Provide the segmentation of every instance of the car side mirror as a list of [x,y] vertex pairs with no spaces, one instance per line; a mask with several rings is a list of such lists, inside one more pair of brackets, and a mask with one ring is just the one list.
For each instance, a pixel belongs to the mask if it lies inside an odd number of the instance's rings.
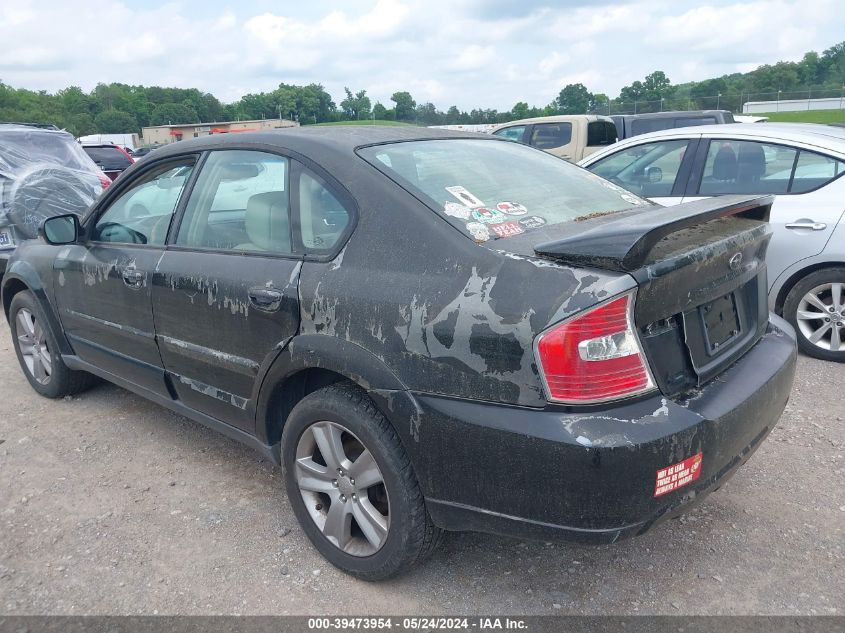
[[48,244],[57,245],[62,245],[75,243],[78,239],[80,232],[80,226],[78,216],[74,214],[68,214],[46,218],[39,229],[39,236],[43,238]]
[[650,166],[646,168],[644,173],[646,181],[653,184],[661,182],[663,178],[663,173],[661,168],[657,166]]

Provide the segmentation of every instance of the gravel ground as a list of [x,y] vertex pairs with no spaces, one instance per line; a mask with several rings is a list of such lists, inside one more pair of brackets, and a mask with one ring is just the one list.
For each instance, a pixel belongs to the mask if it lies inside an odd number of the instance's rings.
[[21,375],[4,321],[0,332],[0,614],[445,614],[845,614],[845,366],[801,357],[792,400],[776,430],[732,480],[685,517],[664,523],[640,538],[600,547],[530,542],[478,534],[450,534],[432,560],[405,577],[375,585],[353,580],[324,562],[299,529],[282,490],[279,470],[237,443],[114,386],[104,385],[73,399],[51,401],[35,395]]

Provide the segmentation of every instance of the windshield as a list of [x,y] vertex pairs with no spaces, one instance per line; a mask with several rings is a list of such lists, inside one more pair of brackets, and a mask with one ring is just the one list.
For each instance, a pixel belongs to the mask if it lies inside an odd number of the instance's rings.
[[451,139],[404,142],[363,148],[359,153],[376,167],[416,194],[454,225],[479,242],[513,236],[548,225],[561,223],[650,203],[587,171],[552,155],[515,143],[489,140]]

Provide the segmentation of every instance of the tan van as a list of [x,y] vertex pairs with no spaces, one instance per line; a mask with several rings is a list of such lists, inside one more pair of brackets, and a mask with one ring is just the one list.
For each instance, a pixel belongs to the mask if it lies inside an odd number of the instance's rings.
[[589,155],[617,141],[617,132],[613,120],[608,117],[597,115],[560,115],[556,116],[541,117],[512,121],[498,126],[492,130],[492,134],[531,145],[572,162],[576,162]]

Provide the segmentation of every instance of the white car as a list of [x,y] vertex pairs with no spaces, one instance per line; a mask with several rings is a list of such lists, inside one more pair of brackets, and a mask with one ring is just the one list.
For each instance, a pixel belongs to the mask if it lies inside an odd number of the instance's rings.
[[770,217],[773,234],[767,256],[770,308],[790,321],[799,333],[799,345],[805,353],[823,359],[845,362],[845,225],[842,221],[845,205],[845,128],[821,125],[767,123],[763,125],[729,124],[668,130],[632,137],[585,158],[578,164],[636,194],[666,206],[722,194],[776,194]]

